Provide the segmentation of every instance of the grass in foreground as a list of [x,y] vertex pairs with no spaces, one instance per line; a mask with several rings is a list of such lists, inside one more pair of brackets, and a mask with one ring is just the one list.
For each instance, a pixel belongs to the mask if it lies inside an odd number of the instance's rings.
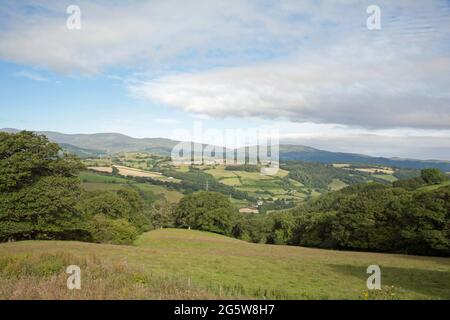
[[[335,251],[296,247],[253,244],[210,233],[191,230],[166,229],[149,232],[140,237],[134,246],[120,246],[58,241],[28,241],[0,244],[0,299],[66,299],[70,298],[91,299],[193,299],[236,298],[301,299],[362,299],[366,298],[397,299],[450,299],[450,259],[373,253]],[[372,264],[377,264],[381,266],[383,291],[375,293],[366,290],[366,267]],[[82,270],[82,290],[69,291],[66,287],[67,276],[63,270],[69,264],[78,264]]]

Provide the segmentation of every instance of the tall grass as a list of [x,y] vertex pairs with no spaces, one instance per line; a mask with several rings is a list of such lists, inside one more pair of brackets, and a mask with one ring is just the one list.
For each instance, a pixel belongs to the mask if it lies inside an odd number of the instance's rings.
[[[211,299],[242,298],[238,291],[227,288],[222,289],[211,287],[203,288],[195,284],[189,279],[177,278],[163,274],[156,274],[146,271],[142,268],[131,267],[126,260],[108,262],[102,261],[95,255],[83,257],[77,257],[68,253],[58,252],[54,254],[20,255],[5,256],[0,258],[0,299],[148,299]],[[69,275],[65,273],[66,266],[77,264],[81,269],[82,286],[80,290],[69,290],[66,285]]]

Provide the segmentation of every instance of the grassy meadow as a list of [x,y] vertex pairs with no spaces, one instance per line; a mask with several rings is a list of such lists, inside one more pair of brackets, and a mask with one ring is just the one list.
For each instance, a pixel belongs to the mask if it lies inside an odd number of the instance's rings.
[[[256,299],[450,299],[450,258],[445,258],[410,256],[393,254],[335,251],[290,246],[254,244],[215,234],[192,230],[164,229],[148,232],[139,237],[134,246],[125,246],[63,241],[24,241],[0,244],[0,299],[215,299],[219,298]],[[66,287],[65,267],[72,264],[79,265],[82,270],[82,289],[70,291]],[[381,268],[382,290],[369,292],[366,288],[366,267],[377,263]]]

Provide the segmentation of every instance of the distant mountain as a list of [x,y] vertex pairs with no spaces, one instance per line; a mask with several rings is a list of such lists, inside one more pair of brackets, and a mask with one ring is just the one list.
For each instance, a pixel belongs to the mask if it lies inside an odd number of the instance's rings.
[[296,160],[310,162],[333,163],[367,164],[389,166],[389,167],[408,168],[419,169],[431,167],[436,167],[446,172],[450,172],[450,161],[426,160],[406,159],[396,158],[373,157],[365,155],[350,153],[334,152],[326,151],[304,146],[294,145],[280,145],[280,157],[283,161]]
[[[81,156],[90,154],[94,155],[104,153],[111,153],[135,151],[144,151],[166,156],[170,155],[172,149],[179,141],[163,138],[145,138],[139,139],[116,133],[78,134],[66,134],[47,131],[37,133],[46,135],[50,140],[59,144],[64,148]],[[280,144],[280,161],[297,160],[311,162],[364,164],[381,165],[402,168],[410,168],[419,169],[429,167],[435,167],[450,173],[450,161],[404,159],[396,158],[373,157],[359,154],[325,151],[306,146],[287,144]],[[16,129],[0,129],[2,131],[14,133],[20,131]]]
[[[135,151],[143,151],[152,152],[163,155],[170,155],[172,148],[179,142],[173,140],[162,138],[147,138],[139,139],[130,137],[122,134],[116,133],[79,134],[65,134],[57,132],[47,131],[40,131],[36,133],[45,135],[52,141],[62,145],[69,145],[71,146],[98,152],[107,153],[111,153]],[[0,129],[2,131],[13,133],[20,131],[16,129]]]

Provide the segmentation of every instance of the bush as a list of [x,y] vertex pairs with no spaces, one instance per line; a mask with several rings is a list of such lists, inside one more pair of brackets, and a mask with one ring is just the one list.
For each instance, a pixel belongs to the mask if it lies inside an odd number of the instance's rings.
[[108,218],[104,215],[99,214],[94,216],[92,220],[91,231],[92,238],[94,242],[100,243],[117,244],[132,244],[136,239],[138,235],[138,230],[129,222],[125,219],[114,219]]

